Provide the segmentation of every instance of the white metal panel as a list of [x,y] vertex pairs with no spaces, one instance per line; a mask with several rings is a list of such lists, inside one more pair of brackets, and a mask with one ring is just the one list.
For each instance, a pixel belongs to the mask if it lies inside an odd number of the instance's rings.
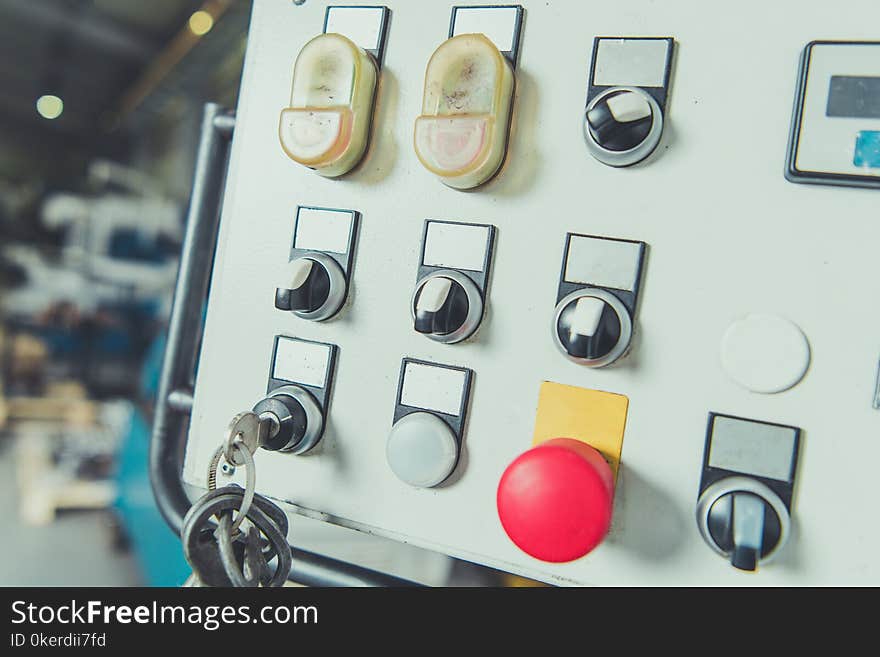
[[[340,345],[326,436],[310,455],[257,454],[259,489],[312,516],[557,583],[746,585],[879,583],[876,466],[880,458],[880,414],[871,405],[880,338],[876,252],[880,234],[876,191],[791,184],[782,175],[799,55],[811,39],[875,39],[880,7],[874,0],[814,4],[744,0],[729,12],[702,1],[579,3],[561,0],[522,0],[526,8],[509,154],[498,178],[469,194],[445,187],[420,165],[412,149],[413,120],[420,113],[424,66],[447,33],[452,1],[388,2],[393,12],[370,150],[362,166],[341,180],[325,179],[287,159],[277,141],[278,116],[288,99],[293,63],[301,46],[321,31],[326,3],[258,0],[255,5],[187,453],[186,479],[203,485],[206,466],[230,417],[255,403],[265,391],[274,335],[281,334]],[[495,511],[495,487],[506,464],[530,446],[539,384],[544,380],[623,393],[630,401],[611,534],[593,553],[570,564],[544,564],[522,553],[504,534]],[[739,574],[703,544],[693,520],[708,411],[795,425],[804,429],[794,500],[794,536],[779,558],[756,576]],[[649,245],[633,354],[613,369],[591,370],[563,359],[550,340],[550,326],[567,231],[646,241]],[[580,134],[593,36],[674,36],[678,41],[664,141],[648,163],[626,170],[607,168],[590,157]],[[463,456],[451,480],[436,490],[415,490],[393,476],[384,458],[403,356],[465,366],[475,371]],[[435,343],[412,331],[409,308],[425,218],[491,223],[499,228],[486,319],[474,339],[454,346]],[[314,324],[273,308],[276,267],[287,260],[296,205],[351,208],[363,213],[349,306],[333,321]],[[749,393],[723,375],[718,356],[720,339],[730,322],[750,312],[774,312],[798,323],[810,340],[814,356],[805,380],[777,396]]]

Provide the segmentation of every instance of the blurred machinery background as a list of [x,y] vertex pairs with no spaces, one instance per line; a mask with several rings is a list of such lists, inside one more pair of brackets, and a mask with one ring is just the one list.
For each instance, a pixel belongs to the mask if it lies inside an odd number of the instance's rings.
[[[145,469],[152,401],[180,247],[202,104],[209,99],[234,108],[242,65],[251,3],[247,0],[39,0],[0,0],[0,235],[0,429],[0,466],[5,498],[15,501],[9,515],[15,539],[6,542],[0,584],[141,584],[174,585],[188,573],[178,542],[156,513]],[[60,543],[66,547],[63,563],[51,555]]]
[[[146,469],[151,417],[192,177],[203,104],[208,101],[235,108],[252,4],[247,0],[0,0],[0,251],[0,490],[11,503],[7,517],[12,538],[0,546],[0,585],[178,585],[189,573],[179,542],[156,510]],[[430,553],[298,518],[295,526],[300,546],[427,583],[477,584],[496,581],[495,574]]]

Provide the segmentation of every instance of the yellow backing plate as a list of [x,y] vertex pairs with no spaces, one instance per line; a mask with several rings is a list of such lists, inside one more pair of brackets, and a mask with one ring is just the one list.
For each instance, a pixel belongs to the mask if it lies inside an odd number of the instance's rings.
[[549,382],[543,382],[540,388],[533,441],[533,446],[554,438],[572,438],[586,443],[598,450],[606,457],[616,478],[620,460],[629,400],[623,395]]

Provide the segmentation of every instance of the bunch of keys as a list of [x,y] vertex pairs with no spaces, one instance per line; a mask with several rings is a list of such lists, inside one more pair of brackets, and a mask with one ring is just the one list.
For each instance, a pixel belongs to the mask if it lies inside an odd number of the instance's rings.
[[[210,462],[208,473],[208,492],[193,504],[183,520],[182,539],[185,556],[194,572],[183,586],[232,586],[236,587],[281,586],[286,582],[291,566],[291,550],[287,539],[288,521],[283,511],[269,500],[255,493],[255,471],[254,454],[277,429],[276,422],[271,414],[261,417],[252,412],[244,412],[235,416],[229,424],[223,444],[218,448]],[[239,466],[247,468],[245,489],[233,483],[217,488],[218,472],[230,478]],[[269,566],[275,560],[274,569]]]

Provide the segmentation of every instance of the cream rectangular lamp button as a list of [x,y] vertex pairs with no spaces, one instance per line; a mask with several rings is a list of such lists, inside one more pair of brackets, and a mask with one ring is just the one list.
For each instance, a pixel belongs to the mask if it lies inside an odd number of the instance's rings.
[[283,150],[291,159],[328,177],[337,177],[349,172],[364,156],[368,144],[381,57],[384,47],[388,10],[383,7],[328,7],[325,20],[325,32],[309,41],[300,52],[295,63],[290,103],[281,113],[279,135]]
[[448,39],[438,47],[429,61],[425,76],[422,113],[415,121],[414,145],[416,153],[422,164],[448,186],[460,189],[470,189],[485,183],[497,173],[506,154],[514,88],[514,70],[521,26],[522,8],[517,6],[457,7],[453,9],[453,17]]
[[785,177],[792,182],[880,188],[880,42],[815,41],[807,45],[802,54],[788,149]]

